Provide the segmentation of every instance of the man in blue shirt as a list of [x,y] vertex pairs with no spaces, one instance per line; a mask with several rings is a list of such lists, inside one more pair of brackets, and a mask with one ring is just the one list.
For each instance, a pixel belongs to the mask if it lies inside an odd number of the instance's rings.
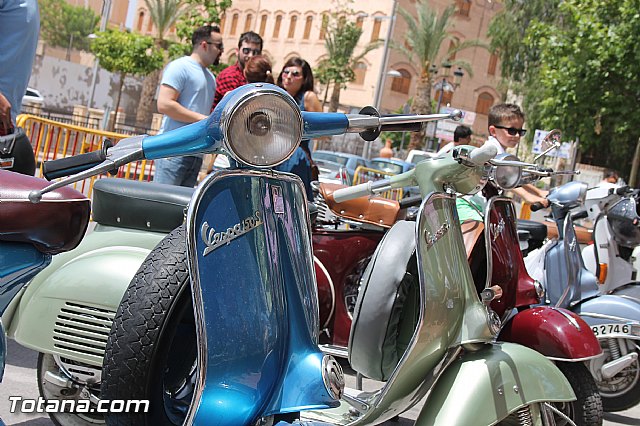
[[[223,51],[222,37],[218,26],[204,26],[195,30],[192,37],[193,49],[191,55],[177,59],[168,64],[164,71],[159,92],[157,104],[158,111],[164,115],[160,131],[162,133],[199,121],[207,117],[211,109],[216,87],[215,78],[208,67],[213,64],[217,64]],[[196,185],[198,173],[202,164],[202,155],[169,158],[157,160],[154,181],[161,183],[192,187]]]
[[22,98],[25,94],[26,89],[30,77],[38,39],[39,29],[39,14],[37,0],[0,0],[0,136],[12,129],[15,124],[16,117],[20,111]]

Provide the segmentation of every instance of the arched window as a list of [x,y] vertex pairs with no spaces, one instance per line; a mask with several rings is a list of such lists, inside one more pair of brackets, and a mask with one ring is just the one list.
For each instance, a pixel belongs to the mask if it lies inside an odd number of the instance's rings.
[[276,19],[273,32],[273,38],[278,38],[282,20],[282,15],[278,15],[277,17],[276,15]]
[[239,16],[237,13],[232,16],[232,19],[230,31],[230,35],[235,35],[237,30],[237,27]]
[[288,38],[294,38],[297,21],[297,17],[296,15],[292,15],[290,19],[290,24],[288,34]]
[[356,27],[361,29],[363,28],[364,18],[363,16],[358,16],[356,20]]
[[371,41],[379,40],[380,36],[382,18],[378,17],[374,18],[374,23],[371,37]]
[[139,14],[138,19],[137,30],[140,32],[142,32],[143,23],[145,15],[144,11],[140,11]]
[[398,69],[397,71],[402,75],[399,77],[393,78],[391,89],[392,91],[405,94],[408,94],[410,89],[411,83],[412,78],[410,73],[405,69]]
[[476,108],[476,112],[479,114],[484,114],[484,115],[488,114],[489,110],[494,103],[494,97],[490,94],[486,92],[482,92],[478,97]]
[[260,36],[264,37],[265,32],[266,28],[267,19],[267,15],[266,14],[261,16],[261,19],[259,31]]
[[221,14],[219,25],[221,33],[225,34],[224,33],[224,32],[226,21],[226,16],[225,14]]
[[147,33],[148,33],[152,32],[153,28],[153,20],[150,18],[147,25]]
[[498,58],[497,54],[493,53],[495,54],[491,54],[488,67],[487,73],[490,75],[495,75],[497,66]]
[[448,52],[448,60],[451,61],[455,60],[457,52],[455,50],[458,46],[460,42],[458,38],[455,38],[450,41]]
[[248,14],[246,17],[245,21],[244,32],[250,31],[251,29],[253,16],[252,14]]
[[471,5],[471,1],[469,0],[456,0],[456,14],[460,16],[468,17],[470,12]]
[[313,21],[313,17],[311,16],[307,16],[306,18],[304,31],[303,38],[304,39],[306,40],[310,38],[310,34],[312,26]]
[[325,14],[323,14],[322,17],[322,22],[320,30],[319,39],[321,39],[321,40],[325,38],[325,36],[329,21],[329,16]]
[[366,64],[362,62],[358,62],[360,63],[357,63],[353,70],[354,71],[355,79],[352,83],[358,85],[363,85],[365,80],[367,68]]

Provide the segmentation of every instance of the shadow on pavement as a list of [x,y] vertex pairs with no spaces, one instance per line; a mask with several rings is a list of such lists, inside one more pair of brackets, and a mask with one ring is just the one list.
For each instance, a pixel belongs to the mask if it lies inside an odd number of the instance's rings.
[[640,421],[636,418],[631,417],[619,414],[609,413],[604,413],[604,419],[618,424],[625,425],[639,425]]

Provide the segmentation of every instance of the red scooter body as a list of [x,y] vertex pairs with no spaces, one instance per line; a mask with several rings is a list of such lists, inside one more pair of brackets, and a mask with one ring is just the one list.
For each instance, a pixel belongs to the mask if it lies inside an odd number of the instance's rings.
[[487,269],[491,277],[490,285],[500,285],[503,293],[501,298],[491,302],[491,307],[504,321],[515,307],[519,311],[504,324],[497,340],[521,344],[535,350],[552,359],[570,361],[579,361],[600,355],[602,350],[595,336],[590,328],[579,316],[568,310],[546,306],[530,307],[540,303],[534,282],[527,272],[520,249],[517,231],[517,217],[511,199],[496,196],[495,188],[488,184],[484,192],[488,200],[485,219],[485,247],[490,247],[491,257],[487,256]]

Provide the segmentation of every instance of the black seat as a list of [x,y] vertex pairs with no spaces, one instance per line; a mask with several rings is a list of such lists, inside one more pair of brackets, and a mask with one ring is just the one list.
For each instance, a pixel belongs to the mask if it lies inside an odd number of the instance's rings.
[[123,179],[109,178],[96,181],[93,188],[93,220],[104,225],[157,232],[168,233],[183,223],[185,214],[185,210],[194,192],[193,188]]
[[517,229],[520,230],[529,232],[531,240],[532,239],[538,240],[542,241],[546,239],[547,235],[547,226],[543,223],[535,221],[530,220],[518,219],[517,224]]

